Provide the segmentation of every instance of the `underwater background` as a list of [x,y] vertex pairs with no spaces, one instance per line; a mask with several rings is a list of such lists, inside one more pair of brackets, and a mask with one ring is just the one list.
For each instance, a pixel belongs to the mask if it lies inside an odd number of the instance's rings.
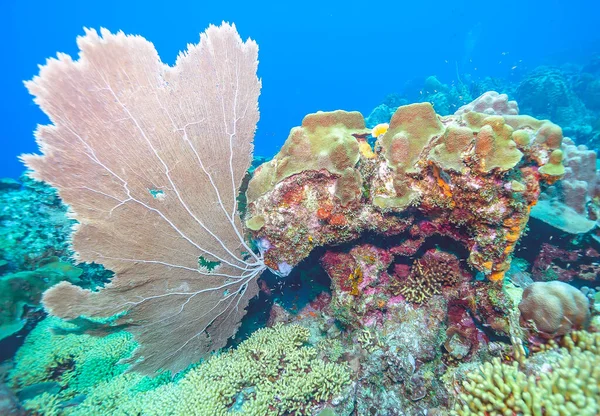
[[109,1],[81,3],[73,1],[43,2],[23,2],[7,0],[2,2],[0,17],[1,53],[11,63],[4,66],[0,83],[5,99],[1,101],[0,118],[3,126],[0,176],[18,177],[23,170],[15,155],[36,150],[32,135],[36,125],[47,121],[21,83],[37,73],[37,66],[60,51],[73,56],[77,53],[75,38],[87,27],[142,35],[154,43],[163,61],[171,65],[184,44],[198,41],[198,33],[210,24],[225,21],[235,22],[243,39],[250,37],[256,40],[260,49],[259,77],[264,80],[260,99],[261,113],[255,144],[257,155],[272,156],[283,143],[291,127],[299,124],[305,114],[319,110],[326,111],[338,109],[357,110],[366,115],[390,93],[404,94],[411,102],[419,98],[426,78],[434,74],[442,83],[450,85],[469,75],[472,82],[479,82],[488,77],[497,77],[507,83],[515,83],[539,65],[585,65],[599,48],[600,38],[596,27],[599,4],[589,0],[559,1],[507,1],[489,4],[470,1],[399,2],[385,1],[372,5],[359,1],[330,2],[302,1],[274,4],[268,1],[188,2]]
[[[6,59],[0,76],[0,415],[600,415],[600,6],[595,1],[508,1],[500,2],[4,2],[0,5],[0,53]],[[115,205],[77,200],[75,190],[85,176],[85,158],[51,160],[57,144],[46,138],[43,158],[26,156],[29,175],[19,156],[42,152],[33,138],[37,126],[62,121],[48,118],[29,93],[39,99],[52,92],[52,84],[22,84],[40,73],[40,66],[59,51],[76,58],[84,28],[139,35],[152,42],[164,64],[174,65],[178,54],[212,24],[234,23],[242,41],[250,38],[258,43],[258,77],[262,83],[253,153],[238,164],[247,173],[234,187],[234,211],[239,215],[222,217],[244,232],[233,244],[214,222],[226,254],[209,255],[204,246],[206,235],[196,235],[200,252],[191,263],[207,277],[216,277],[229,258],[245,267],[238,282],[229,274],[217,285],[222,299],[197,298],[213,308],[186,306],[205,289],[189,289],[183,269],[191,270],[187,262],[153,272],[136,284],[129,273],[146,260],[94,258],[84,241],[98,243],[98,250],[126,257],[130,246],[142,258],[169,246],[176,253],[189,251],[151,220],[145,232],[135,218],[147,218],[133,208],[124,218],[115,215],[113,234],[94,234],[89,224],[110,224]],[[112,308],[122,298],[133,304],[161,298],[162,283],[193,291],[183,304],[149,303],[125,313]],[[177,337],[195,330],[194,324],[221,304],[222,299],[239,299],[205,325],[208,340],[175,349]],[[171,187],[149,184],[140,200],[155,210],[169,200]],[[106,286],[116,274],[101,264],[111,264],[132,281],[129,290],[113,296]],[[97,221],[92,209],[111,208],[108,222]],[[200,219],[208,187],[191,208]],[[108,296],[109,302],[81,297],[88,289]],[[56,166],[81,166],[62,179]],[[202,149],[214,161],[219,147]],[[99,175],[89,186],[108,186]],[[57,76],[66,91],[71,78]],[[74,230],[84,235],[73,247]]]

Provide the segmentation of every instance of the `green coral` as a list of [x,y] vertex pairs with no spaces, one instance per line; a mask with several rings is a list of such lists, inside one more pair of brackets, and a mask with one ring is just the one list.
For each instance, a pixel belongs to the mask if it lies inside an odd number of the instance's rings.
[[244,415],[260,415],[307,414],[312,404],[325,401],[340,393],[345,384],[350,380],[347,368],[337,364],[327,363],[317,358],[317,348],[302,345],[308,340],[310,334],[307,328],[297,325],[276,325],[275,327],[260,329],[235,349],[214,357],[188,373],[178,385],[176,389],[163,392],[173,398],[173,415],[227,415],[232,408]]
[[560,177],[565,174],[565,169],[562,163],[563,159],[563,152],[559,149],[554,149],[550,155],[548,163],[544,165],[539,168],[539,172],[543,174],[551,176]]
[[[95,337],[84,334],[66,333],[75,327],[55,318],[48,318],[34,329],[17,355],[15,368],[10,375],[10,386],[18,390],[37,383],[57,381],[64,388],[57,395],[43,393],[25,402],[27,409],[46,415],[62,415],[85,416],[93,414],[128,415],[203,415],[210,416],[225,415],[234,410],[241,415],[262,415],[308,414],[313,406],[326,401],[337,395],[350,380],[349,369],[344,365],[326,362],[317,357],[324,349],[304,345],[311,335],[307,328],[297,325],[281,325],[260,329],[236,348],[214,356],[190,369],[178,379],[172,382],[166,373],[153,378],[126,371],[128,366],[118,362],[129,356],[136,345],[127,332],[118,332],[102,337]],[[86,398],[76,406],[63,406],[66,402],[82,394]]]
[[384,155],[389,165],[397,172],[415,172],[415,165],[425,147],[431,140],[435,136],[440,135],[444,132],[444,128],[433,108],[430,103],[419,103],[399,107],[392,117],[389,128],[385,134],[381,139],[381,145],[384,150]]
[[501,415],[575,415],[588,416],[597,415],[600,411],[600,356],[595,348],[586,349],[586,343],[571,343],[570,349],[564,348],[559,351],[556,359],[549,355],[546,364],[551,367],[551,371],[546,370],[529,375],[519,368],[519,363],[515,362],[511,365],[503,363],[497,358],[484,364],[477,370],[468,374],[462,385],[464,392],[459,395],[460,402],[456,406],[452,414],[463,416],[486,414],[490,416]]
[[[250,182],[246,193],[248,202],[252,202],[273,188],[276,184],[289,177],[304,171],[311,171],[326,170],[332,174],[341,175],[349,168],[354,168],[359,159],[359,143],[354,135],[364,135],[370,131],[366,129],[363,116],[358,112],[349,112],[338,110],[331,112],[319,112],[307,115],[302,122],[302,126],[293,128],[288,138],[278,154],[270,161],[257,168]],[[347,182],[355,179],[346,172]]]
[[440,144],[439,142],[431,151],[428,158],[441,168],[445,170],[452,170],[456,172],[462,172],[466,167],[463,161],[463,157],[462,153],[466,151],[473,141],[473,131],[467,127],[452,124],[447,127]]
[[247,228],[253,231],[257,231],[261,229],[265,224],[265,220],[264,216],[261,215],[257,215],[247,219],[245,223]]
[[15,368],[10,372],[9,383],[12,388],[18,390],[39,383],[50,381],[58,382],[65,390],[60,393],[62,397],[72,396],[79,393],[84,393],[92,389],[100,382],[109,380],[126,370],[127,365],[117,363],[123,358],[128,357],[135,348],[136,344],[129,333],[122,331],[102,336],[95,336],[73,332],[78,327],[54,317],[48,317],[37,325],[27,338],[24,344],[18,351],[15,357]]
[[78,282],[83,270],[75,267],[68,263],[58,261],[57,257],[51,257],[45,264],[33,271],[25,271],[7,275],[0,277],[0,339],[6,338],[22,329],[26,321],[23,316],[25,306],[38,307],[44,290],[61,281],[66,280],[74,283]]

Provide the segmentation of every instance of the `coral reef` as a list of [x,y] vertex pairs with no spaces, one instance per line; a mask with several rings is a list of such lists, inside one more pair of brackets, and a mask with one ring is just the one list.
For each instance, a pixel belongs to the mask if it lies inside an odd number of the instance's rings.
[[460,279],[461,273],[458,259],[453,255],[435,250],[428,251],[412,265],[409,274],[405,280],[399,284],[398,292],[403,295],[406,300],[416,303],[421,303],[428,299],[435,294],[440,294],[443,287],[452,286],[456,284]]
[[[587,108],[580,96],[586,97],[586,101],[590,103],[586,96],[587,89],[593,90],[593,80],[583,74],[576,76],[570,76],[568,72],[556,67],[541,66],[529,73],[519,84],[515,92],[515,96],[523,113],[530,114],[540,118],[550,119],[559,124],[563,127],[565,135],[576,138],[580,143],[587,143],[594,147],[599,146],[598,136],[593,127],[594,114],[590,109],[594,107]],[[575,91],[579,91],[579,96]]]
[[[370,231],[389,236],[404,233],[417,216],[427,219],[434,233],[451,236],[461,242],[470,252],[469,263],[493,280],[500,280],[510,265],[510,256],[528,220],[530,207],[537,202],[541,182],[553,183],[562,176],[561,128],[547,121],[539,121],[527,116],[492,116],[472,112],[446,117],[438,117],[428,103],[398,107],[386,133],[378,138],[373,152],[362,151],[365,138],[363,118],[357,113],[318,113],[307,116],[301,127],[293,129],[282,151],[271,160],[257,169],[248,186],[248,209],[247,218],[252,236],[265,254],[265,264],[284,276],[316,247],[343,243]],[[337,143],[327,151],[315,143],[312,134],[318,134],[322,141]],[[291,166],[301,166],[300,161],[310,161],[305,170],[292,169],[296,174],[288,178],[286,173]]]
[[99,383],[108,381],[125,370],[127,365],[117,363],[122,359],[128,357],[136,347],[131,335],[123,331],[111,333],[101,332],[94,335],[82,334],[77,325],[64,322],[54,317],[48,317],[37,325],[15,356],[15,368],[9,373],[9,385],[22,396],[24,390],[30,390],[35,386],[49,387],[56,383],[61,391],[61,398],[71,398],[78,394],[89,394]]
[[42,293],[51,286],[62,281],[68,281],[84,287],[94,287],[107,281],[113,273],[96,264],[74,264],[69,243],[72,228],[76,222],[67,216],[67,208],[62,202],[54,189],[44,183],[36,181],[24,175],[19,181],[4,179],[0,188],[0,204],[2,208],[0,219],[0,340],[17,333],[29,322],[34,323],[40,313]]
[[565,353],[552,367],[552,371],[540,372],[537,380],[534,371],[528,374],[519,370],[517,361],[510,365],[501,363],[498,358],[484,364],[478,372],[470,373],[463,385],[464,392],[459,396],[464,405],[457,407],[454,413],[461,416],[488,414],[492,416],[496,415],[519,414],[596,415],[600,410],[600,398],[598,394],[600,374],[600,356],[589,351]]
[[487,91],[470,103],[463,106],[458,109],[454,114],[462,114],[473,111],[490,115],[519,115],[519,109],[516,101],[509,101],[507,94],[500,94],[495,91]]
[[[4,202],[0,252],[0,336],[16,333],[34,310],[38,323],[6,369],[0,369],[0,411],[46,415],[329,415],[416,416],[431,415],[600,414],[600,337],[588,331],[600,330],[600,298],[597,227],[600,193],[595,152],[568,139],[554,122],[565,123],[566,131],[595,140],[588,128],[597,108],[599,66],[592,63],[580,72],[567,68],[538,68],[517,85],[489,78],[475,82],[468,74],[449,85],[430,75],[412,105],[401,95],[391,95],[365,119],[360,113],[340,110],[307,115],[272,160],[251,158],[260,82],[256,77],[256,44],[242,41],[232,25],[213,26],[169,68],[161,64],[152,45],[142,38],[89,31],[78,42],[82,51],[77,62],[64,55],[50,61],[27,86],[56,125],[39,127],[37,135],[44,156],[24,156],[35,177],[50,181],[73,211],[71,220],[55,191],[30,179],[0,181],[0,202]],[[77,260],[102,262],[117,273],[109,283],[92,265],[69,263],[72,253]],[[69,321],[38,313],[41,292],[58,282],[42,298],[48,311]],[[145,73],[138,86],[123,80],[119,73]],[[74,117],[71,102],[75,99],[83,104]],[[69,245],[71,228],[75,229],[73,254]],[[522,116],[511,92],[521,99]],[[241,325],[246,307],[252,314]],[[536,232],[527,225],[533,215]]]
[[[440,381],[448,370],[447,366],[489,358],[490,334],[509,336],[510,326],[507,317],[512,315],[516,306],[502,289],[483,280],[473,281],[471,276],[455,255],[436,249],[423,250],[418,244],[378,248],[371,244],[357,244],[349,248],[329,249],[321,258],[321,263],[331,278],[332,290],[331,302],[323,310],[325,315],[334,316],[344,326],[345,332],[352,340],[346,357],[357,373],[355,392],[356,410],[358,414],[390,415],[397,414],[397,409],[403,409],[404,414],[419,415],[426,409],[447,409],[452,400],[444,384]],[[417,298],[422,304],[406,298],[399,292],[408,282],[408,275],[429,272],[439,275],[442,289]],[[418,240],[418,230],[412,230]]]
[[16,366],[9,376],[11,385],[23,399],[28,410],[69,415],[102,414],[187,415],[226,415],[233,411],[242,415],[258,415],[311,414],[325,407],[329,401],[349,386],[350,374],[347,366],[333,362],[326,362],[317,356],[319,351],[335,354],[334,345],[319,343],[319,348],[306,345],[310,335],[308,328],[297,325],[277,325],[259,330],[235,349],[224,352],[188,370],[173,381],[164,374],[153,379],[134,373],[126,373],[127,365],[118,362],[130,356],[136,345],[129,333],[120,331],[101,338],[74,332],[77,327],[51,317],[42,322],[29,336],[16,358]]
[[591,282],[596,281],[600,276],[600,253],[588,244],[581,246],[577,244],[561,244],[561,247],[545,242],[543,242],[536,256],[532,266],[532,275],[535,280],[540,281],[550,281],[557,280],[568,282],[579,279]]
[[0,277],[0,340],[9,336],[21,330],[25,324],[27,314],[30,310],[39,308],[43,292],[54,284],[63,281],[74,283],[80,283],[80,277],[84,270],[74,267],[68,263],[61,262],[54,256],[44,262],[34,271],[25,271],[7,275]]
[[595,151],[589,150],[583,145],[576,146],[571,139],[565,137],[561,148],[563,155],[562,162],[565,168],[565,173],[563,179],[555,185],[547,188],[540,196],[540,201],[532,210],[531,215],[565,232],[573,234],[585,233],[595,228],[600,217],[600,177],[597,165],[597,156]]
[[0,205],[3,209],[0,213],[0,260],[4,264],[0,269],[0,274],[34,270],[38,267],[39,262],[51,256],[56,256],[62,261],[67,261],[71,255],[68,245],[68,239],[71,229],[75,222],[66,216],[67,209],[58,196],[55,190],[48,185],[23,176],[19,182],[12,181],[12,186],[0,187]]

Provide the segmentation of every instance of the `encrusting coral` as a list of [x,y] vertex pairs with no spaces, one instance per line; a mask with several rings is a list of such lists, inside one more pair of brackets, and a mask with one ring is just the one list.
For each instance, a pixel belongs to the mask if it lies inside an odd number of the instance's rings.
[[[469,263],[493,280],[500,280],[509,266],[512,252],[529,218],[529,210],[536,204],[542,182],[553,183],[562,176],[561,157],[556,151],[561,145],[562,133],[560,128],[550,122],[519,115],[490,115],[471,111],[445,117],[437,116],[429,103],[422,103],[398,107],[385,134],[380,134],[373,150],[377,157],[367,157],[358,151],[364,125],[357,113],[317,113],[306,117],[302,127],[292,130],[284,149],[292,145],[302,150],[301,159],[311,161],[307,168],[288,178],[274,174],[289,165],[298,163],[288,151],[282,152],[258,168],[249,184],[247,219],[261,218],[261,229],[251,231],[251,235],[264,250],[266,264],[274,271],[284,275],[317,246],[344,243],[370,230],[386,236],[397,235],[405,231],[415,215],[431,219],[438,233],[457,239],[470,251]],[[342,146],[333,147],[322,160],[319,147],[315,148],[308,136],[297,133],[309,128],[319,132],[324,140],[340,131],[347,132]],[[288,195],[299,195],[290,204]]]

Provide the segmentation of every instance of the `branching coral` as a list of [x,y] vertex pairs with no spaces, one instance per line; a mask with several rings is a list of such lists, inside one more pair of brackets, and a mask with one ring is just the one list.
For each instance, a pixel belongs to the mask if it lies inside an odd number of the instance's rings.
[[402,294],[408,301],[415,303],[422,303],[428,300],[432,295],[439,294],[444,286],[452,286],[457,282],[460,276],[460,270],[459,261],[454,255],[436,250],[429,250],[419,259],[414,263],[406,280],[399,282],[398,292]]
[[173,415],[227,415],[234,410],[243,415],[260,415],[309,414],[312,406],[328,400],[334,395],[340,393],[344,385],[349,382],[349,372],[344,366],[325,362],[317,358],[317,348],[302,346],[308,340],[309,330],[297,325],[284,326],[279,324],[272,328],[260,329],[235,349],[212,358],[205,363],[189,372],[172,390],[167,389],[149,400],[156,403],[170,402]]
[[[511,365],[503,363],[497,358],[485,364],[475,371],[468,373],[462,384],[463,393],[459,395],[460,402],[456,404],[453,414],[462,416],[486,414],[493,416],[521,414],[526,415],[552,415],[569,416],[573,415],[592,416],[600,413],[600,357],[597,346],[597,335],[580,332],[577,338],[565,337],[567,348],[538,354],[524,363],[526,368],[531,364],[534,369],[522,371],[519,367],[519,363],[515,362]],[[533,365],[530,361],[542,362],[541,371],[539,365]],[[577,340],[587,339],[587,342]]]
[[463,404],[457,406],[453,413],[462,416],[487,414],[491,416],[522,414],[527,415],[552,415],[569,416],[573,415],[594,416],[600,412],[600,356],[588,351],[574,351],[570,353],[565,351],[557,363],[552,366],[552,371],[540,374],[538,379],[533,375],[527,375],[519,369],[517,361],[510,365],[501,363],[497,357],[490,363],[486,363],[477,371],[468,375],[468,380],[463,383],[464,392],[459,396]]
[[61,397],[68,397],[80,393],[85,393],[94,388],[99,382],[108,381],[125,370],[127,366],[123,364],[117,364],[120,360],[128,357],[137,346],[129,333],[121,331],[103,337],[81,334],[77,329],[76,325],[63,322],[56,318],[49,317],[37,325],[27,338],[23,347],[19,349],[15,357],[16,367],[10,372],[9,383],[13,389],[20,390],[39,383],[50,382],[58,382],[64,390]]
[[31,410],[41,409],[45,411],[65,409],[58,414],[77,415],[101,414],[188,415],[216,416],[229,414],[233,409],[241,415],[260,415],[309,414],[314,407],[322,404],[341,392],[350,380],[350,373],[345,365],[323,361],[319,355],[340,357],[341,345],[333,343],[319,343],[317,348],[306,344],[311,334],[307,328],[297,325],[277,325],[259,330],[236,348],[222,353],[194,366],[173,382],[166,372],[154,379],[132,372],[125,372],[129,366],[120,362],[129,356],[136,346],[129,333],[121,331],[101,338],[76,332],[76,326],[51,317],[41,323],[29,336],[16,357],[16,366],[10,375],[11,388],[20,391],[49,382],[60,384],[59,393],[42,393],[25,401],[26,407]]

